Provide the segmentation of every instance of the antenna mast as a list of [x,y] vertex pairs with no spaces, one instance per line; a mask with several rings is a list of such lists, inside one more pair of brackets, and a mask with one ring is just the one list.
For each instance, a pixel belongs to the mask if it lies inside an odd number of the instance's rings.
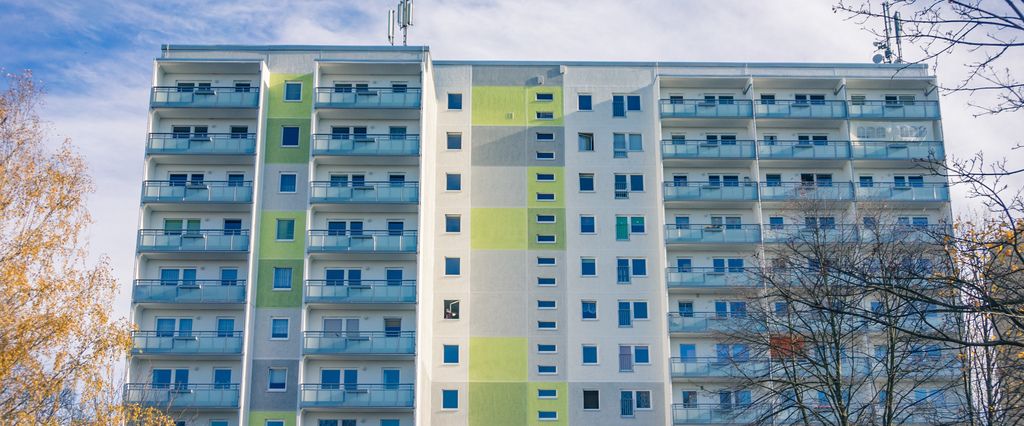
[[402,30],[402,45],[405,46],[407,45],[408,28],[413,26],[413,0],[399,0],[396,9],[389,10],[388,19],[388,42],[393,46],[395,43],[395,25]]

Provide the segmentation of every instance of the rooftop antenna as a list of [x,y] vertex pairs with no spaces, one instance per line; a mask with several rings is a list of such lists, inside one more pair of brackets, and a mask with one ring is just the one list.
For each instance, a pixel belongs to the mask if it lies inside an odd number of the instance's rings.
[[892,16],[896,46],[897,51],[896,54],[896,63],[903,63],[902,54],[902,45],[901,41],[902,35],[902,26],[900,22],[900,15],[897,10]]
[[[875,63],[902,63],[902,49],[901,36],[902,31],[899,12],[890,14],[890,6],[889,2],[883,2],[882,5],[883,10],[882,15],[884,26],[884,41],[878,41],[874,43],[874,46],[883,52],[875,55],[871,60]],[[893,38],[895,39],[896,54],[893,58]]]
[[399,0],[396,9],[389,10],[388,19],[388,42],[393,46],[395,43],[395,25],[402,30],[402,45],[406,47],[407,43],[408,28],[413,26],[413,0]]

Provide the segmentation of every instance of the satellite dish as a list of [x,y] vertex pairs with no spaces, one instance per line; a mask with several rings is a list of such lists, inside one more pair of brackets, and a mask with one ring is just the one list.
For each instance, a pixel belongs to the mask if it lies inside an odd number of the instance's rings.
[[872,62],[875,64],[879,64],[883,62],[885,58],[882,54],[875,54],[872,58]]

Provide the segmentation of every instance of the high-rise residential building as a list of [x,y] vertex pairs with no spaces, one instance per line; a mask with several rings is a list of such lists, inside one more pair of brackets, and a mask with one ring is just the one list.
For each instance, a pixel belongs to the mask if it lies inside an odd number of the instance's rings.
[[749,391],[733,387],[714,365],[724,351],[711,331],[746,307],[736,294],[752,285],[746,271],[785,222],[785,203],[814,194],[852,210],[861,202],[886,201],[899,220],[921,226],[950,218],[946,180],[914,168],[911,159],[944,153],[935,79],[924,66],[901,64],[433,61],[425,47],[166,45],[154,64],[132,306],[134,354],[127,369],[126,401],[162,407],[187,426],[630,425],[731,423],[730,409],[750,400]]

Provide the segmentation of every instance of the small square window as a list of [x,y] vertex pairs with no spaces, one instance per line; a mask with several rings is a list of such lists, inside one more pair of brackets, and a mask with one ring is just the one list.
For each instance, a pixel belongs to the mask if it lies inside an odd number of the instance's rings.
[[598,349],[596,345],[582,345],[582,365],[594,365],[598,364]]
[[554,100],[554,94],[552,93],[536,93],[535,97],[536,101],[543,102],[550,102]]
[[445,275],[450,276],[459,276],[461,273],[461,269],[460,258],[456,257],[445,257]]
[[627,98],[627,111],[641,111],[641,99],[639,95],[628,95]]
[[459,364],[459,345],[443,345],[443,364]]
[[591,133],[578,133],[578,150],[581,152],[594,152],[594,135]]
[[579,191],[584,192],[593,192],[595,189],[594,178],[594,174],[590,173],[579,173]]
[[538,344],[537,347],[537,352],[539,353],[543,353],[548,354],[557,352],[557,346],[553,344]]
[[596,231],[595,216],[580,216],[580,233],[585,234],[594,234]]
[[556,261],[555,258],[543,257],[538,257],[537,260],[537,264],[540,266],[552,266],[556,265]]
[[294,235],[295,219],[277,219],[276,224],[276,240],[281,241],[290,241],[294,240]]
[[596,260],[593,258],[581,258],[581,276],[596,276]]
[[296,174],[287,173],[280,175],[279,184],[279,192],[284,193],[296,193],[296,183],[297,179]]
[[598,390],[583,390],[583,410],[600,410],[600,399]]
[[271,318],[271,339],[288,339],[289,335],[289,320],[286,318]]
[[447,106],[449,110],[462,110],[462,93],[447,93]]
[[270,368],[268,372],[268,391],[282,391],[286,390],[287,376],[287,368]]
[[444,309],[443,316],[444,319],[454,319],[456,320],[460,318],[460,300],[447,299],[443,301],[444,305]]
[[275,267],[273,270],[273,290],[290,290],[292,286],[292,268],[279,268]]
[[302,82],[290,81],[285,83],[284,90],[284,102],[301,102],[302,86]]
[[553,133],[543,132],[538,132],[536,135],[536,140],[540,142],[547,142],[554,141],[554,135]]
[[442,409],[449,410],[454,410],[458,409],[458,390],[454,390],[444,389],[442,392]]
[[457,233],[461,232],[461,217],[458,215],[445,215],[445,232],[452,233]]
[[557,367],[553,365],[538,365],[538,374],[543,375],[552,375],[557,374]]
[[597,301],[583,300],[585,301],[581,301],[581,320],[597,320]]
[[446,190],[451,191],[461,191],[461,174],[446,174]]
[[536,119],[539,120],[553,120],[554,116],[553,112],[547,112],[540,111],[536,112]]
[[556,284],[556,280],[555,278],[547,277],[538,277],[537,282],[538,286],[555,286]]
[[535,155],[536,155],[536,159],[541,160],[553,160],[557,157],[556,156],[554,152],[542,151],[537,151]]
[[578,94],[578,111],[592,111],[592,94]]
[[447,133],[446,144],[446,148],[449,150],[462,150],[462,133]]
[[293,126],[283,126],[282,129],[282,138],[281,147],[299,147],[299,127]]

